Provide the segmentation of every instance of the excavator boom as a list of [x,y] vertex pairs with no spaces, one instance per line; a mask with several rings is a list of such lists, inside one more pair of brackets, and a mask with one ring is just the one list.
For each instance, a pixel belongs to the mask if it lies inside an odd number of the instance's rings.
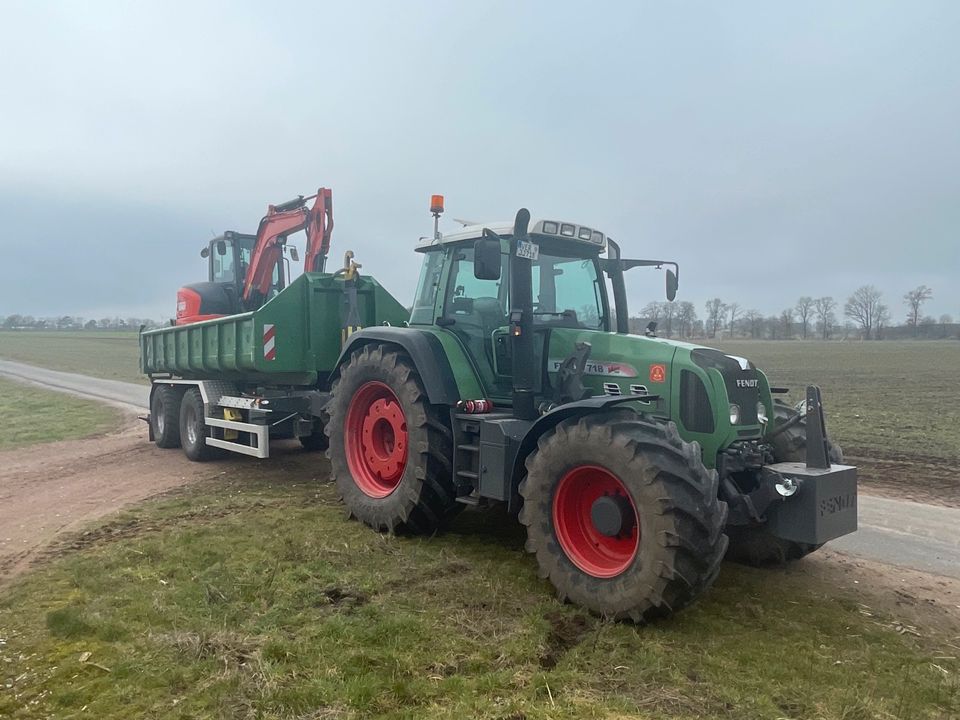
[[[251,255],[250,264],[244,281],[243,302],[245,306],[262,303],[270,289],[273,271],[282,255],[287,236],[301,230],[306,230],[307,240],[304,267],[304,272],[322,272],[329,249],[333,226],[332,191],[321,187],[314,196],[302,197],[277,205],[270,205],[266,216],[261,219],[257,233],[257,240]],[[307,208],[307,201],[314,200],[312,207]]]

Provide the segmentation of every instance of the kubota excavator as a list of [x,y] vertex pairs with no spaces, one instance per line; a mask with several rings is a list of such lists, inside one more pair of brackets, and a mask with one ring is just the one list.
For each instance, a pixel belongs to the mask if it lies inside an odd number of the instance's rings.
[[[177,294],[176,325],[182,325],[257,309],[281,290],[290,279],[284,269],[287,236],[305,229],[307,240],[304,261],[304,272],[324,272],[333,226],[332,190],[321,187],[316,194],[269,206],[267,214],[261,219],[256,235],[229,231],[211,240],[201,252],[201,256],[209,259],[209,280],[180,287]],[[291,257],[297,261],[296,249],[291,247]],[[312,207],[306,207],[309,200],[314,200]]]

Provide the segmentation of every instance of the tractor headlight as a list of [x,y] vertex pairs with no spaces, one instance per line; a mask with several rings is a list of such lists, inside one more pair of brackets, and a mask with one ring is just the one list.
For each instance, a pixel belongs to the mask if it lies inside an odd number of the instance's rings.
[[759,423],[765,425],[768,421],[768,417],[766,407],[763,402],[757,402],[757,418]]
[[731,403],[729,406],[729,412],[730,422],[733,426],[739,424],[741,416],[741,411],[740,407],[736,404]]

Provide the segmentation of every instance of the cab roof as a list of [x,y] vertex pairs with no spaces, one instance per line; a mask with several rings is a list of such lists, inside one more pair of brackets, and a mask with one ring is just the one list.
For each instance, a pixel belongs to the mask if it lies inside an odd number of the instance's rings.
[[[529,234],[543,237],[576,242],[603,251],[606,247],[606,238],[605,234],[591,227],[571,222],[546,219],[531,219],[529,226]],[[436,247],[482,238],[483,229],[487,228],[502,236],[512,236],[514,227],[513,221],[502,221],[485,224],[470,224],[454,232],[441,234],[439,238],[429,237],[423,238],[416,248],[417,251],[425,251]]]

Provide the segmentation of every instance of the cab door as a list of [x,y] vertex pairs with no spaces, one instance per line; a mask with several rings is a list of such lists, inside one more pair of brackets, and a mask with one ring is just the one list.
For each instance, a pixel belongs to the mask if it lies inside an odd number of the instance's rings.
[[508,324],[509,304],[508,292],[509,282],[507,253],[501,253],[501,277],[497,280],[481,280],[474,276],[474,251],[472,246],[450,248],[451,254],[446,282],[443,289],[442,311],[436,323],[458,338],[474,366],[488,395],[493,399],[509,397],[512,384],[509,377],[498,373],[495,350],[495,338],[503,335]]

